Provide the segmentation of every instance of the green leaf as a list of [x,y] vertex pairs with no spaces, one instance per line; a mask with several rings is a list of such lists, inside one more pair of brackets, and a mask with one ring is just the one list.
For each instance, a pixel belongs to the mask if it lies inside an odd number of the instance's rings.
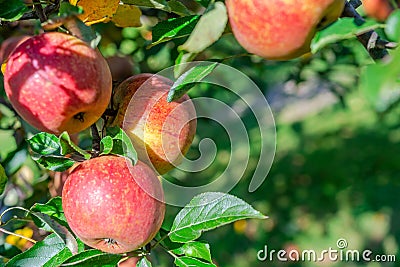
[[83,13],[83,8],[77,5],[78,6],[71,5],[68,1],[66,2],[62,1],[60,4],[60,7],[58,12],[58,16],[61,17],[65,18],[67,17],[79,15]]
[[182,75],[182,74],[186,69],[188,65],[184,63],[187,63],[193,61],[197,55],[197,53],[189,53],[184,51],[180,51],[180,52],[176,60],[175,59],[174,73],[174,77],[178,77]]
[[19,266],[17,267],[48,266],[59,266],[59,263],[63,261],[72,255],[68,248],[67,248],[62,240],[55,234],[51,234],[42,241],[38,242],[28,250],[14,257],[8,262],[7,262],[6,266],[12,267]]
[[29,139],[27,141],[32,151],[37,154],[46,156],[47,155],[61,155],[61,147],[59,141],[59,139],[54,134],[44,133],[46,132],[42,132],[35,135]]
[[60,172],[65,171],[74,165],[75,161],[69,158],[62,157],[44,156],[43,156],[36,160],[39,164],[40,164],[45,168],[52,171],[56,171]]
[[43,213],[37,212],[33,212],[31,211],[30,213],[33,219],[33,220],[37,226],[46,230],[49,231],[53,232],[60,238],[73,254],[77,253],[78,251],[78,245],[76,240],[66,227],[62,225],[48,215]]
[[387,20],[386,21],[385,33],[390,40],[398,42],[399,40],[400,42],[400,10],[398,9],[391,13],[391,14]]
[[399,64],[400,57],[398,52],[398,56],[394,57],[390,64],[376,64],[368,66],[362,71],[360,79],[360,87],[367,99],[374,107],[378,112],[384,112],[388,110],[400,100],[400,84],[398,79],[398,75],[400,72],[400,62]]
[[80,148],[75,144],[71,141],[70,137],[67,132],[63,132],[59,137],[59,141],[61,148],[61,154],[64,155],[75,153],[77,153],[83,156],[86,160],[90,159],[91,155],[91,154]]
[[61,197],[55,197],[51,199],[45,204],[37,203],[36,203],[29,209],[34,212],[39,212],[45,214],[49,216],[53,219],[55,220],[62,225],[67,226],[67,222],[62,208],[62,201]]
[[212,0],[194,0],[197,2],[201,4],[202,6],[207,7],[208,7],[211,1]]
[[137,161],[137,154],[129,137],[128,136],[121,128],[117,127],[110,127],[112,128],[107,128],[106,132],[113,140],[113,147],[111,153],[114,154],[121,155],[130,159],[131,160],[133,165],[135,165]]
[[190,35],[200,18],[197,14],[192,16],[187,16],[179,18],[174,18],[159,22],[158,24],[153,27],[152,34],[152,42],[151,47],[158,44],[175,38],[179,38],[184,37]]
[[3,194],[4,191],[7,183],[8,182],[8,178],[2,165],[0,163],[0,195]]
[[123,255],[114,254],[110,254],[98,250],[92,249],[90,250],[86,250],[67,259],[61,266],[71,266],[88,267],[97,266],[108,267],[112,267],[116,266],[121,259]]
[[267,218],[244,201],[234,196],[228,194],[216,192],[207,192],[199,195],[193,198],[188,205],[183,208],[177,215],[174,220],[169,236],[171,241],[183,243],[194,240],[201,236],[201,233],[242,219],[253,218],[263,219]]
[[179,99],[185,94],[197,83],[198,83],[207,76],[217,67],[218,63],[213,63],[211,64],[200,64],[194,67],[187,71],[178,78],[173,85],[170,90],[167,97],[167,102],[171,102]]
[[361,25],[358,25],[356,21],[352,18],[341,18],[331,25],[320,31],[315,35],[312,41],[311,46],[311,50],[313,54],[317,52],[329,44],[336,43],[340,41],[349,39],[354,38],[358,35],[378,28],[383,28],[384,25],[371,20],[369,20]]
[[191,13],[183,4],[178,1],[174,0],[168,1],[168,2],[164,0],[122,0],[123,4],[127,4],[132,5],[145,7],[159,9],[170,13],[174,13],[179,15],[181,16],[185,16],[191,14]]
[[177,258],[176,257],[174,262],[176,266],[181,267],[214,267],[217,266],[211,263],[206,263],[197,259],[185,256]]
[[201,17],[188,39],[184,44],[179,47],[180,50],[184,50],[191,53],[199,53],[211,45],[219,39],[222,35],[224,31],[228,21],[228,17],[226,8],[223,2],[216,2],[213,8],[211,9]]
[[152,265],[150,261],[145,257],[143,257],[137,262],[136,267],[152,267]]
[[101,139],[100,143],[100,147],[101,155],[105,155],[111,153],[111,152],[113,148],[113,138],[110,136],[105,136],[105,137]]
[[1,5],[0,14],[0,20],[7,21],[15,21],[22,17],[24,13],[28,11],[27,7],[22,0],[0,0],[0,7]]
[[198,258],[206,260],[211,263],[212,263],[210,248],[209,244],[201,242],[187,242],[189,243],[185,243],[182,247],[172,250],[173,253],[179,255],[184,255],[190,257]]

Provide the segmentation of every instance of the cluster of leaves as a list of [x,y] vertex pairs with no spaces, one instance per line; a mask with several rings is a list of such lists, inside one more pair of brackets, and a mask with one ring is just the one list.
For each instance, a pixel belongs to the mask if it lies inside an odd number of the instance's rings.
[[[216,266],[212,263],[210,247],[207,243],[196,241],[204,231],[208,231],[238,220],[253,218],[262,219],[267,218],[242,200],[229,194],[219,193],[204,193],[193,198],[176,216],[171,227],[162,229],[155,240],[152,248],[160,246],[173,256],[175,264],[180,267],[193,266]],[[56,197],[44,204],[35,204],[29,209],[18,207],[9,208],[0,215],[0,220],[3,227],[12,221],[30,218],[38,227],[51,233],[41,241],[37,242],[28,250],[19,254],[8,261],[5,266],[91,266],[95,265],[108,266],[114,266],[126,256],[117,254],[109,254],[93,249],[87,249],[84,245],[69,229],[63,211],[60,197]],[[149,252],[145,250],[139,250],[131,253],[140,258],[137,266],[152,266],[145,256]],[[12,212],[15,216],[7,222],[2,222],[5,215]],[[163,237],[160,233],[167,233]]]

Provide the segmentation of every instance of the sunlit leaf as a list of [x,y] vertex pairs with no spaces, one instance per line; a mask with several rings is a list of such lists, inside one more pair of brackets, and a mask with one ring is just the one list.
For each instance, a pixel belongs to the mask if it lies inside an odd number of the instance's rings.
[[177,215],[174,220],[169,236],[172,241],[183,243],[194,240],[201,236],[201,233],[233,222],[238,220],[252,218],[263,219],[267,218],[244,201],[234,196],[228,194],[215,192],[207,192],[194,197]]
[[59,266],[59,264],[72,255],[71,251],[67,248],[64,242],[55,234],[51,234],[42,241],[38,242],[32,247],[28,250],[14,257],[9,261],[7,262],[6,266],[12,267],[17,266],[21,267],[44,266]]
[[318,32],[315,36],[312,41],[311,46],[312,53],[316,53],[327,45],[352,38],[354,38],[358,35],[378,28],[383,28],[384,25],[371,20],[366,22],[361,25],[358,25],[353,18],[342,18],[337,21],[328,27]]
[[80,148],[75,144],[72,141],[70,137],[67,132],[63,132],[59,137],[59,143],[61,147],[61,154],[64,155],[70,154],[73,153],[77,153],[81,155],[86,159],[90,159],[91,155],[87,152]]
[[185,255],[189,257],[192,257],[206,260],[211,263],[212,263],[210,248],[209,244],[201,242],[189,242],[187,243],[186,243],[181,247],[173,250],[172,252],[178,255]]
[[200,82],[208,75],[217,67],[218,63],[214,63],[210,64],[199,64],[184,73],[175,81],[168,94],[167,101],[170,102],[179,99],[191,89],[195,84]]
[[8,179],[4,169],[2,165],[0,163],[0,195],[3,194],[4,191],[7,183],[8,181]]
[[115,25],[119,27],[137,27],[141,26],[140,18],[142,13],[140,9],[136,6],[130,5],[119,5],[117,10],[115,14],[113,15],[112,20]]
[[197,53],[201,52],[205,49],[211,45],[220,38],[224,31],[228,21],[228,17],[226,8],[223,2],[216,2],[213,9],[211,9],[201,17],[195,28],[185,43],[178,48],[184,50],[191,53]]
[[97,266],[108,267],[112,267],[116,266],[119,261],[121,260],[122,256],[117,254],[111,254],[100,251],[99,250],[91,249],[92,250],[87,250],[73,256],[64,262],[61,266],[71,266],[88,267]]
[[84,12],[83,14],[79,15],[79,18],[87,24],[89,25],[101,22],[106,22],[110,21],[112,17],[116,12],[119,5],[119,0],[70,0],[71,5],[77,5],[83,8]]
[[399,11],[398,9],[393,12],[392,13],[386,21],[386,25],[385,30],[386,35],[392,40],[397,42],[400,41],[400,9]]
[[174,18],[167,20],[159,22],[156,26],[153,27],[152,36],[152,46],[175,38],[179,38],[189,36],[200,18],[200,16],[195,15],[193,16],[187,16],[179,18]]
[[191,257],[183,256],[184,257],[175,258],[175,260],[174,262],[176,266],[181,267],[213,267],[217,266],[211,263],[207,263]]

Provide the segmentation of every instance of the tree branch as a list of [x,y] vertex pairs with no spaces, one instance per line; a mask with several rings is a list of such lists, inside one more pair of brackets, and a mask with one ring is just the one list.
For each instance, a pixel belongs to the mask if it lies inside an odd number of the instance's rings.
[[[379,35],[374,31],[372,30],[365,33],[358,35],[357,38],[362,45],[363,45],[370,55],[374,60],[382,59],[388,55],[387,49],[396,47],[396,44],[385,40],[380,39]],[[349,2],[346,1],[345,7],[342,14],[342,17],[347,17],[354,18],[355,22],[359,25],[366,23],[364,19],[355,9],[355,7],[358,7],[360,0],[354,0]]]

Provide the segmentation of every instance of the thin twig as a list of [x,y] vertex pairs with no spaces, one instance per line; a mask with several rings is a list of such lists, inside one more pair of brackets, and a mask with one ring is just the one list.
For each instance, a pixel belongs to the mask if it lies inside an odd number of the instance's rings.
[[92,140],[92,144],[93,156],[95,157],[99,155],[100,153],[100,143],[101,139],[96,124],[94,124],[91,126]]
[[41,23],[45,22],[46,20],[47,22],[47,17],[45,13],[43,8],[40,3],[36,3],[38,4],[34,4],[34,10]]
[[25,236],[12,232],[9,231],[2,228],[0,228],[0,231],[4,233],[9,235],[13,235],[29,241],[35,244],[37,241],[34,240]]
[[[382,40],[379,36],[375,31],[372,30],[365,33],[358,35],[357,38],[360,42],[366,49],[370,55],[374,60],[382,59],[388,55],[387,48],[392,48],[395,44]],[[354,18],[355,22],[359,25],[365,24],[364,18],[356,11],[354,6],[350,3],[357,1],[346,2],[344,10],[341,17],[349,17]],[[357,2],[356,5],[357,7]]]

